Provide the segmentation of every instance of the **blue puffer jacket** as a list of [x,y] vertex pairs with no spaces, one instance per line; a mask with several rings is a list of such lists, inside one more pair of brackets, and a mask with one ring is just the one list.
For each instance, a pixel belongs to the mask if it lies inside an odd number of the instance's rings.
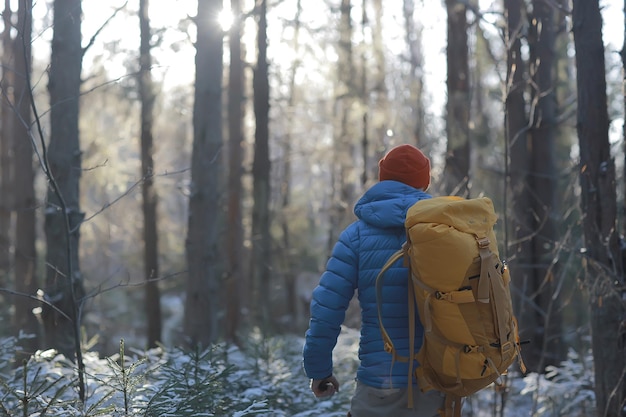
[[[384,351],[378,320],[375,283],[377,275],[389,257],[402,246],[406,238],[404,222],[407,211],[416,201],[432,197],[426,193],[397,181],[381,181],[370,188],[356,204],[354,211],[359,220],[353,223],[342,232],[312,297],[310,326],[306,333],[306,339],[303,351],[304,369],[310,379],[324,379],[333,373],[332,352],[336,344],[349,302],[357,289],[361,310],[362,322],[359,353],[360,364],[356,378],[364,384],[378,388],[407,387],[408,363],[396,361],[392,366],[391,355]],[[399,261],[385,273],[383,296],[383,323],[400,355],[406,356],[408,352],[408,325],[407,270]],[[416,319],[415,348],[419,349],[422,343],[423,327]]]

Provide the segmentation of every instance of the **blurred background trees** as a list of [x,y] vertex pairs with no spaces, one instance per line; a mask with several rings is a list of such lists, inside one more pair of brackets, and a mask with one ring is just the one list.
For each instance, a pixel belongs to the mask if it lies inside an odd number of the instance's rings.
[[157,209],[158,197],[154,183],[154,141],[153,137],[155,94],[152,78],[152,33],[149,14],[150,5],[149,0],[140,0],[139,7],[140,41],[140,50],[139,55],[140,67],[138,77],[138,91],[141,104],[141,137],[140,141],[141,157],[143,230],[145,292],[145,309],[147,325],[146,335],[148,347],[156,347],[157,343],[161,341],[162,323],[160,303],[160,294],[158,280],[159,275],[158,232],[158,222]]
[[[25,352],[52,346],[73,358],[77,343],[106,355],[116,351],[120,337],[137,346],[208,344],[223,340],[239,342],[251,331],[303,333],[310,293],[340,230],[353,220],[353,203],[377,178],[377,161],[391,146],[408,141],[422,148],[433,161],[432,193],[492,197],[500,215],[498,230],[502,252],[512,267],[513,289],[528,366],[537,372],[564,359],[568,349],[585,350],[593,346],[603,377],[598,398],[614,416],[624,397],[625,296],[620,233],[624,226],[624,97],[621,87],[624,72],[618,52],[624,41],[623,5],[614,0],[584,1],[501,0],[426,2],[407,0],[248,1],[178,0],[175,7],[145,0],[108,2],[5,2],[2,17],[0,160],[0,311],[4,334],[30,333]],[[358,326],[358,311],[350,309],[346,324]]]

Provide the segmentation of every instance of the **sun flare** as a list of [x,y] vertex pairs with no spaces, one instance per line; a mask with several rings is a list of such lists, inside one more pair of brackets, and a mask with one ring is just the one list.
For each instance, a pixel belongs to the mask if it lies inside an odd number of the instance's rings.
[[223,10],[219,13],[217,18],[222,30],[226,31],[230,30],[231,27],[233,23],[233,16],[230,10],[226,9],[221,9]]

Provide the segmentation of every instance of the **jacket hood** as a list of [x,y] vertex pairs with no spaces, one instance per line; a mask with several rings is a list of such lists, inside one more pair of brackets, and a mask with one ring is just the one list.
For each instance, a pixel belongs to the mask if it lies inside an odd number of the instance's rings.
[[380,228],[391,228],[404,227],[405,218],[408,209],[417,201],[431,198],[431,195],[398,181],[390,180],[385,180],[377,183],[368,190],[364,194],[355,205],[354,212],[359,219],[373,226]]

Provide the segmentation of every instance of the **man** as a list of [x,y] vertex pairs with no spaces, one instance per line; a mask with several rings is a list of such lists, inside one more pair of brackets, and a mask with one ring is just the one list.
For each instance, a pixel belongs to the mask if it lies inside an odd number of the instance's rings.
[[[312,297],[310,326],[307,331],[303,355],[305,372],[311,380],[311,389],[317,398],[331,396],[339,389],[340,383],[333,375],[332,352],[336,344],[349,302],[357,289],[362,321],[359,353],[360,364],[356,374],[357,385],[348,415],[352,417],[429,417],[438,416],[438,410],[443,408],[443,394],[433,391],[422,393],[414,380],[413,399],[414,409],[408,408],[408,362],[392,361],[392,356],[385,352],[379,326],[375,282],[378,273],[389,257],[401,247],[406,238],[404,223],[407,210],[419,200],[431,198],[426,192],[430,184],[430,161],[419,149],[411,145],[405,144],[392,148],[379,162],[379,182],[368,189],[355,206],[354,211],[358,219],[342,232]],[[408,356],[409,350],[407,279],[408,271],[400,261],[386,272],[383,294],[382,315],[386,329],[392,339],[399,355]],[[415,320],[415,349],[420,349],[423,337],[423,328],[419,320]]]

